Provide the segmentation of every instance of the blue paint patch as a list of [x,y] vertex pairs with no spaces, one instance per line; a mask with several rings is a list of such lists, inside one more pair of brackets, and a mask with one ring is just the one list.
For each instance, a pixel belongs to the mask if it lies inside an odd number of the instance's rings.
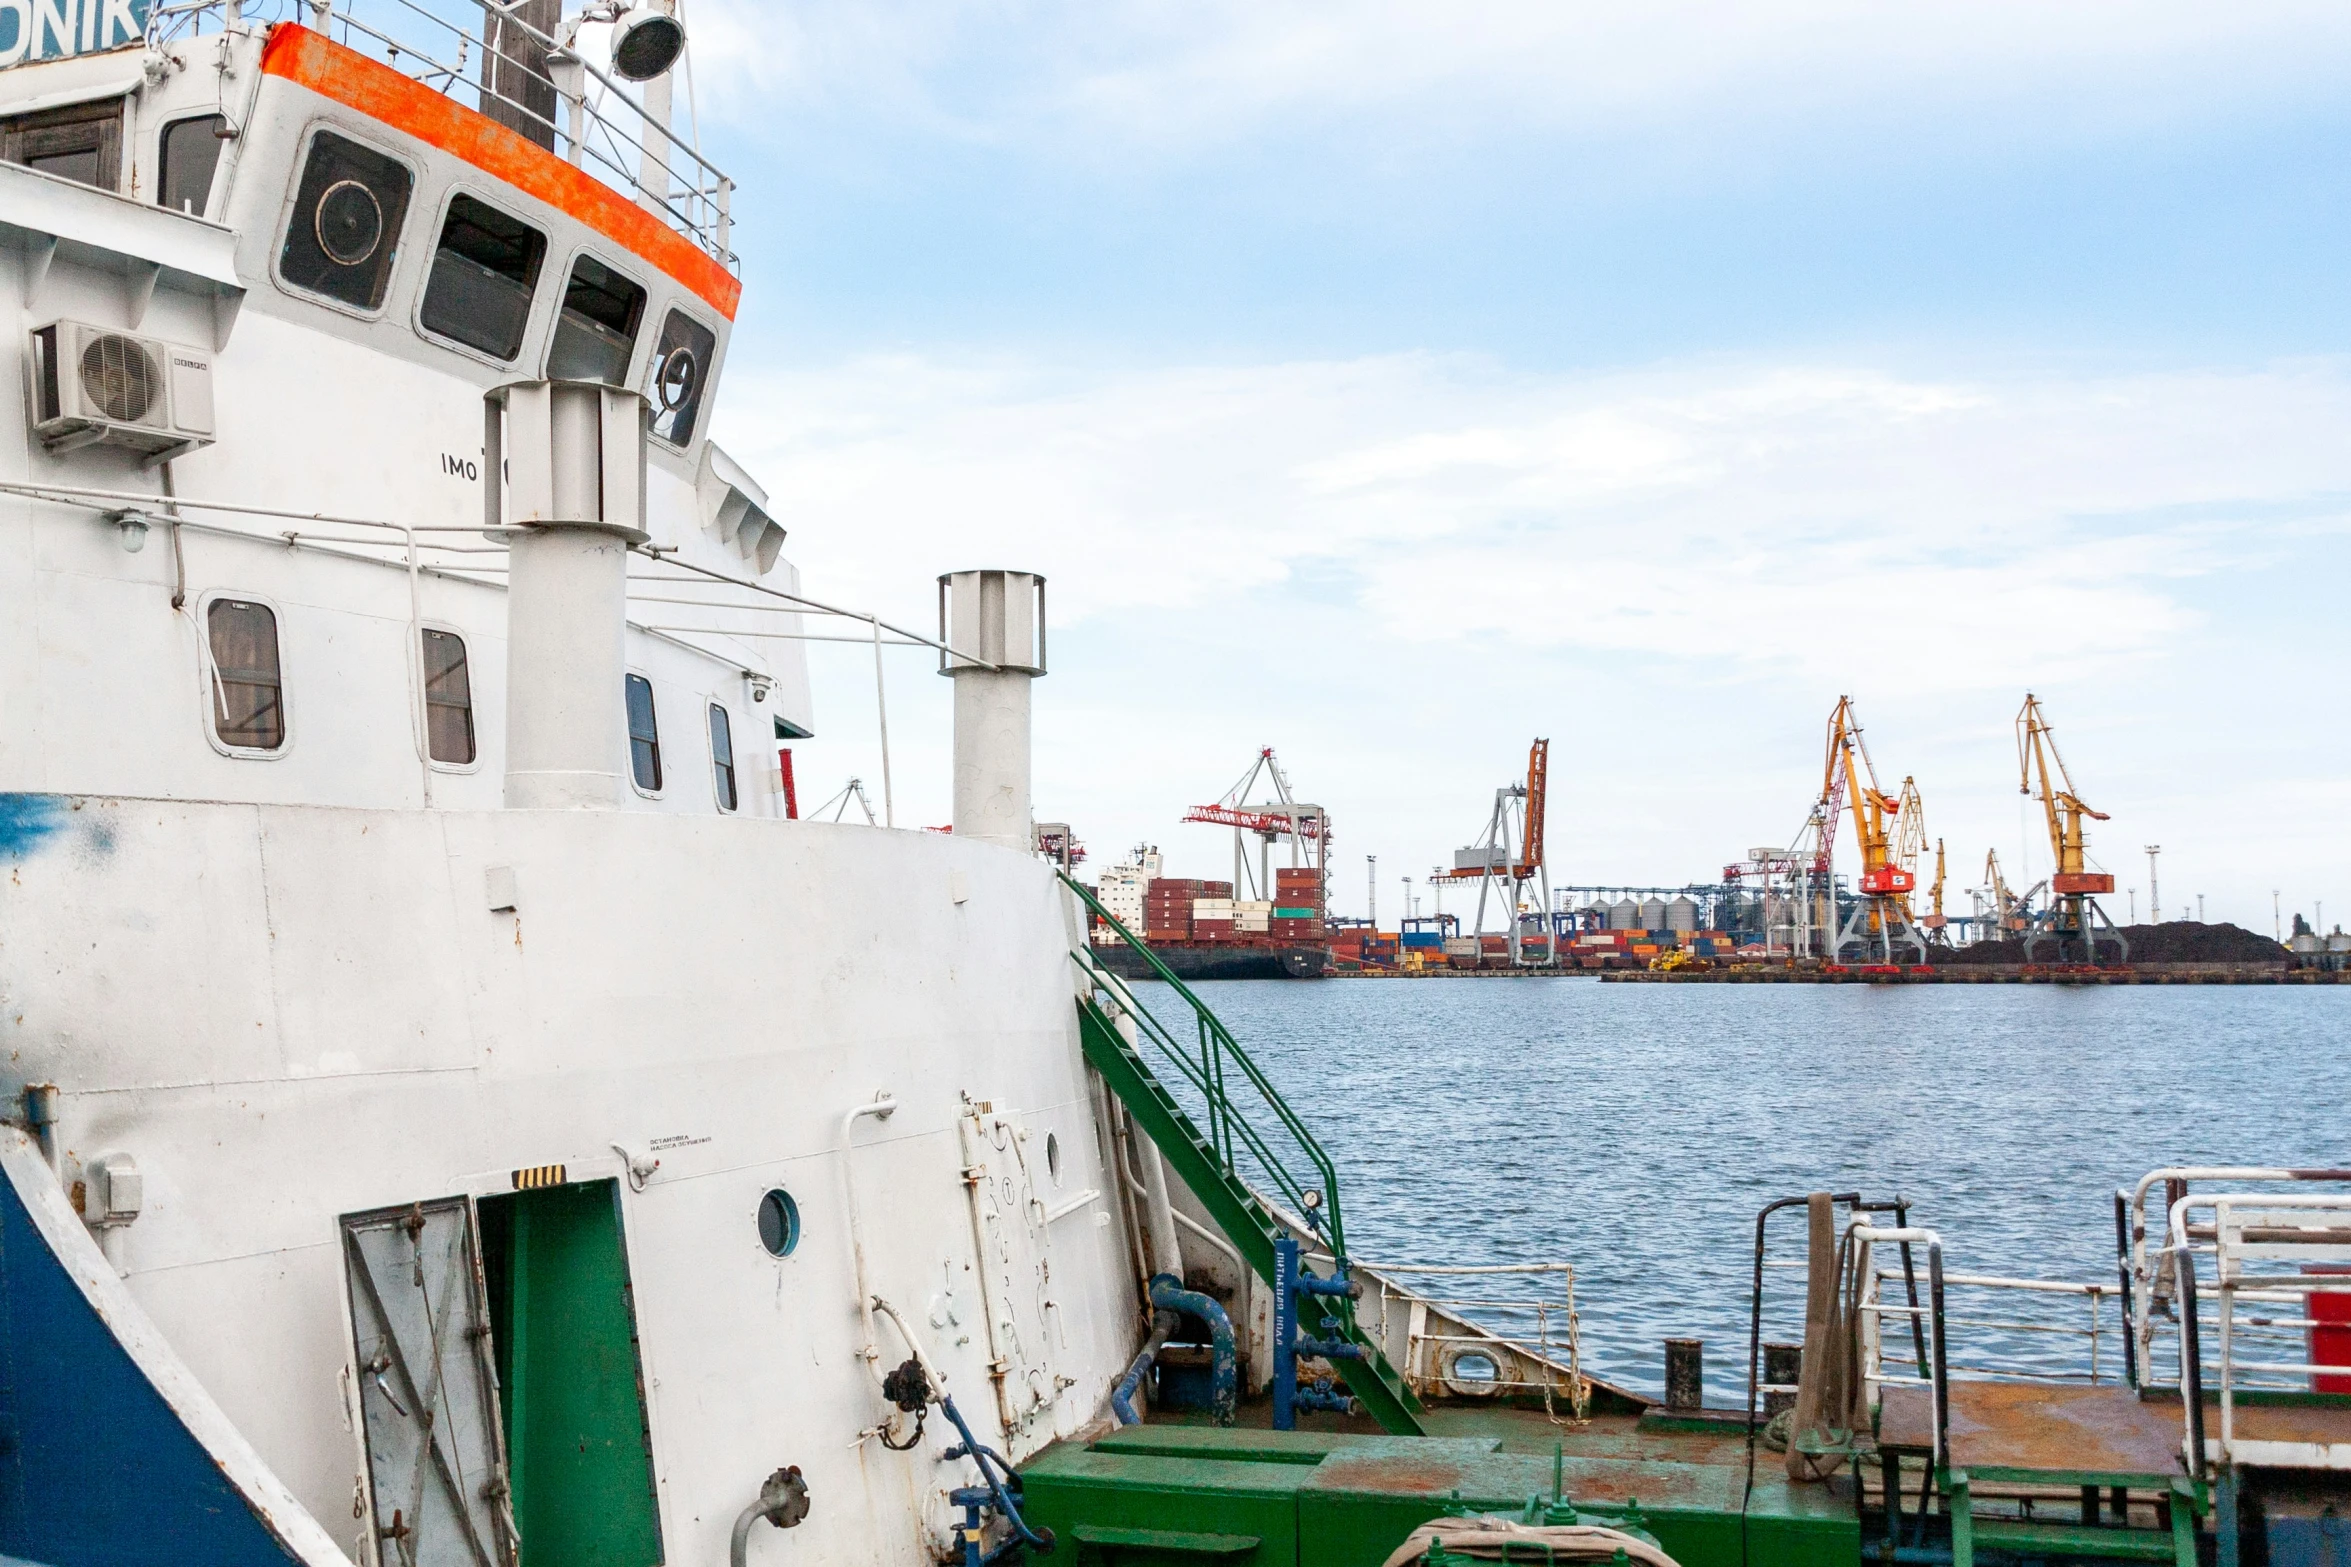
[[185,1567],[288,1567],[294,1559],[119,1343],[43,1238],[11,1181],[0,1176],[0,1553],[33,1561],[88,1567],[134,1567],[164,1558]]
[[58,795],[22,793],[0,793],[0,858],[21,860],[38,850],[47,839],[64,829],[70,808],[66,800]]

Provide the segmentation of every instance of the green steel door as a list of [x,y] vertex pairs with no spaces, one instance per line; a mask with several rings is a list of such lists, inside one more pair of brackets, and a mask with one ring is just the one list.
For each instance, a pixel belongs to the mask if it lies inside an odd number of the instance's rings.
[[479,1201],[490,1310],[522,1567],[659,1567],[662,1555],[632,1299],[621,1235],[617,1183],[603,1180],[526,1191]]

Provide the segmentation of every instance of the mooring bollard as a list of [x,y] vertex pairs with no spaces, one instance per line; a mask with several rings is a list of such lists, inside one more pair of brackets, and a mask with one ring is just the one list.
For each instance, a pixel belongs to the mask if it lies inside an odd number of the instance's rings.
[[1703,1340],[1670,1338],[1665,1341],[1665,1408],[1673,1411],[1696,1410],[1703,1404]]
[[[1768,1386],[1782,1386],[1793,1389],[1801,1380],[1802,1345],[1786,1343],[1765,1343],[1763,1347],[1763,1382]],[[1767,1418],[1793,1406],[1796,1400],[1796,1392],[1765,1392],[1762,1407]]]

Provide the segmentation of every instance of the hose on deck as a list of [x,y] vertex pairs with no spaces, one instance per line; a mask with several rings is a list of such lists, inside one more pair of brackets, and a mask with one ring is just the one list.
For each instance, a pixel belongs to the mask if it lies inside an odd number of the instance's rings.
[[1141,1423],[1133,1402],[1144,1376],[1178,1324],[1179,1318],[1173,1310],[1156,1310],[1153,1315],[1151,1332],[1142,1349],[1112,1392],[1111,1407],[1120,1424],[1132,1425]]

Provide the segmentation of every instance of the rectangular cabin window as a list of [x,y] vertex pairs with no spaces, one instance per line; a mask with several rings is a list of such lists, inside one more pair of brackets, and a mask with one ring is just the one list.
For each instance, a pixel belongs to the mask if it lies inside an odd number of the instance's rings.
[[738,806],[736,773],[731,741],[731,725],[727,709],[713,702],[708,709],[711,752],[713,764],[715,793],[719,809],[732,813]]
[[275,615],[267,605],[224,598],[213,601],[206,614],[213,681],[214,731],[223,746],[273,752],[285,744],[283,689]]
[[[117,97],[0,119],[0,159],[64,178],[111,191],[120,184],[123,99]],[[25,26],[30,26],[29,13],[19,12]]]
[[383,304],[414,179],[408,168],[392,158],[328,130],[315,133],[301,174],[279,261],[279,275],[289,286],[370,312]]
[[213,114],[178,120],[166,126],[160,134],[156,197],[159,206],[203,217],[207,210],[212,183],[225,142],[226,118]]
[[631,673],[626,676],[626,704],[633,778],[638,788],[649,793],[658,793],[662,786],[662,771],[653,690],[645,676]]
[[549,378],[603,382],[617,386],[624,385],[647,298],[645,289],[591,256],[582,255],[575,262],[552,336],[546,373]]
[[466,647],[461,637],[451,632],[428,628],[421,631],[429,757],[434,761],[460,765],[471,764],[477,756]]
[[512,360],[521,348],[532,298],[546,249],[545,234],[461,192],[452,197],[432,264],[419,319],[425,330],[503,360]]
[[646,395],[653,405],[652,435],[674,446],[684,448],[691,443],[715,352],[716,335],[682,311],[673,309],[667,316],[648,371]]

